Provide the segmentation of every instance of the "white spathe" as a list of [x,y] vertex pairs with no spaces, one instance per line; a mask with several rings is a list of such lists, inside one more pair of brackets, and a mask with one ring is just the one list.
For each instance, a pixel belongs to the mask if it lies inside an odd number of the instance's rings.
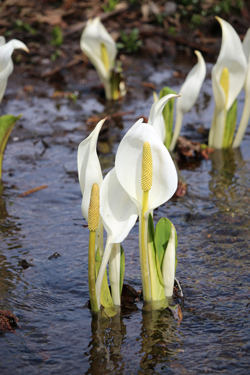
[[250,30],[249,28],[244,38],[242,45],[244,53],[246,58],[247,64],[247,69],[245,81],[244,85],[245,95],[245,101],[243,111],[239,125],[233,142],[232,147],[235,148],[239,147],[246,131],[250,116]]
[[[222,29],[222,42],[220,52],[217,61],[212,70],[212,85],[216,108],[219,110],[224,109],[229,110],[242,89],[245,81],[247,67],[247,63],[240,38],[239,37],[233,27],[226,21],[218,17],[216,17],[220,24]],[[220,83],[222,72],[224,68],[228,69],[229,75],[229,82],[228,99],[226,103],[225,93]]]
[[6,89],[8,78],[11,74],[13,70],[14,67],[11,56],[15,48],[16,49],[22,49],[26,51],[26,52],[30,52],[29,51],[26,45],[22,42],[16,39],[14,39],[6,43],[4,36],[0,36],[0,104],[2,100]]
[[[100,78],[105,88],[107,99],[112,99],[112,97],[107,97],[111,95],[110,78],[111,80],[111,70],[114,66],[115,60],[117,53],[117,49],[115,41],[113,39],[101,22],[99,17],[88,20],[87,24],[81,35],[80,44],[81,49],[87,56],[94,66],[97,71]],[[104,45],[106,49],[109,61],[109,67],[107,68],[103,60],[102,51],[102,45]]]
[[178,97],[178,95],[173,94],[169,94],[163,97],[162,97],[159,101],[157,96],[155,93],[154,98],[155,101],[151,107],[149,116],[148,121],[149,124],[153,125],[154,128],[156,132],[164,144],[166,136],[166,132],[164,120],[162,113],[163,110],[166,104],[169,100],[173,98]]
[[181,88],[179,93],[180,97],[176,103],[176,112],[180,111],[184,114],[192,109],[198,97],[200,90],[205,78],[206,74],[206,65],[203,57],[201,53],[196,50],[195,53],[198,60],[196,65],[191,69],[186,78]]
[[120,243],[125,239],[137,220],[138,215],[138,211],[136,206],[130,198],[117,179],[115,168],[113,168],[105,177],[100,190],[100,212],[103,224],[107,234],[107,239],[104,253],[96,284],[97,297],[100,295],[102,280],[109,260],[109,275],[112,291],[112,298],[115,305],[120,305]]
[[153,163],[153,172],[152,187],[149,192],[148,203],[148,208],[147,212],[149,212],[170,199],[176,190],[178,181],[176,169],[169,153],[154,129],[150,124],[143,123],[143,119],[139,119],[130,129],[123,138],[118,148],[115,161],[115,167],[118,180],[123,187],[137,206],[139,212],[141,212],[142,204],[142,196],[143,192],[141,186],[142,155],[144,142],[148,142],[150,144]]
[[204,81],[206,74],[206,65],[202,55],[199,51],[196,50],[195,53],[197,57],[198,61],[196,65],[191,69],[186,78],[181,88],[179,93],[180,97],[176,103],[176,118],[174,131],[170,146],[170,151],[172,151],[175,147],[178,137],[180,133],[184,114],[192,109],[197,99],[200,92],[201,87]]
[[102,119],[104,120],[99,121],[95,128],[88,137],[79,144],[77,156],[78,175],[79,179],[80,186],[82,194],[82,202],[81,207],[84,218],[88,221],[88,213],[92,184],[97,183],[101,189],[101,185],[103,180],[102,172],[96,149],[98,137],[100,131],[102,126],[106,119]]
[[100,213],[102,217],[104,227],[108,235],[110,242],[115,243],[119,243],[123,241],[127,236],[129,232],[134,225],[137,219],[138,215],[138,211],[136,206],[130,198],[127,192],[123,188],[117,178],[116,171],[114,167],[105,177],[101,188],[100,195]]

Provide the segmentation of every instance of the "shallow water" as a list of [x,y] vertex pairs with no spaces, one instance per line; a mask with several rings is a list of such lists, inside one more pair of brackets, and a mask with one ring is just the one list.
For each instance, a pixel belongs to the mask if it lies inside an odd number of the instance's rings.
[[[239,150],[211,154],[210,159],[182,164],[179,171],[180,179],[187,183],[187,193],[184,197],[172,200],[155,212],[155,220],[167,215],[177,227],[179,241],[177,275],[182,284],[185,297],[184,302],[177,299],[171,303],[182,305],[183,321],[178,323],[168,312],[144,311],[140,303],[135,311],[128,311],[109,320],[96,320],[85,306],[88,299],[87,263],[88,230],[80,212],[81,194],[78,182],[76,160],[77,146],[93,128],[94,124],[85,124],[88,118],[99,113],[128,112],[124,116],[112,119],[104,127],[98,147],[104,174],[112,167],[119,140],[140,115],[148,116],[152,100],[151,90],[142,87],[142,81],[156,82],[158,92],[162,86],[168,84],[178,89],[182,80],[173,77],[172,72],[175,64],[186,73],[189,69],[180,62],[162,62],[157,66],[136,60],[134,66],[127,71],[129,92],[123,102],[112,105],[99,98],[97,78],[81,86],[77,80],[68,79],[63,91],[80,91],[78,101],[74,103],[68,99],[50,99],[56,86],[30,77],[22,78],[16,73],[12,75],[2,106],[4,113],[23,114],[12,134],[6,150],[3,168],[3,193],[0,199],[1,262],[0,275],[0,308],[12,310],[19,318],[22,329],[17,329],[17,334],[0,334],[1,348],[0,368],[2,374],[163,374],[218,374],[248,374],[250,343],[249,333],[250,275],[249,233],[250,161],[250,134],[249,129]],[[207,79],[196,106],[184,120],[183,135],[202,141],[197,129],[202,126],[208,129],[212,111],[211,84]],[[141,288],[140,280],[137,224],[124,243],[126,259],[125,281],[137,289]],[[24,191],[46,184],[47,188],[24,197],[18,197]],[[25,260],[31,264],[26,270],[21,267],[20,260]],[[24,85],[33,85],[35,89],[31,92],[22,89]],[[59,257],[50,257],[57,252]]]

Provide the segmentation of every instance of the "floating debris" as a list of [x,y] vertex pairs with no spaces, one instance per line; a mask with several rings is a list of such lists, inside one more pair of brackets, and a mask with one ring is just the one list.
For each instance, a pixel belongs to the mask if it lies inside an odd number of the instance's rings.
[[6,333],[13,332],[11,333],[16,333],[15,329],[18,327],[18,328],[22,328],[21,327],[18,322],[20,320],[9,310],[0,310],[0,331],[2,331]]

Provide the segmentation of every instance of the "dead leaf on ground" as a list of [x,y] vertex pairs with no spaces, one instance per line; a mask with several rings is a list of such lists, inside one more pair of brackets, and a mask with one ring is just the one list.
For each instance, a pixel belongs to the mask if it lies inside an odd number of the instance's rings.
[[183,182],[179,181],[178,180],[178,184],[177,189],[174,195],[176,197],[181,197],[185,195],[186,195],[187,188],[187,184]]
[[178,305],[176,305],[173,307],[168,306],[167,309],[170,311],[174,318],[178,320],[178,323],[182,321],[183,317],[182,310],[181,312],[181,307]]
[[177,152],[181,155],[185,157],[190,158],[198,157],[208,159],[209,154],[213,152],[215,150],[206,146],[194,141],[186,139],[185,137],[179,136],[178,140],[177,141]]
[[0,310],[0,330],[6,333],[13,332],[11,333],[16,333],[15,329],[18,327],[21,328],[21,327],[18,322],[20,320],[9,310]]
[[154,83],[148,82],[143,82],[142,85],[143,87],[150,88],[154,90],[156,89],[156,85]]
[[35,17],[37,22],[42,23],[46,23],[52,26],[56,26],[57,25],[63,27],[61,28],[66,28],[67,26],[67,24],[62,18],[65,12],[63,9],[56,9],[54,10],[47,10],[45,13],[45,15],[38,14],[37,13]]

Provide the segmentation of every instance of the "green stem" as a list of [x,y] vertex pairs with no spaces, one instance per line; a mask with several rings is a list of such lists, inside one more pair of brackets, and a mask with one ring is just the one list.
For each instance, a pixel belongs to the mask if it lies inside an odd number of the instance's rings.
[[213,127],[213,131],[212,136],[213,134],[213,139],[209,140],[209,146],[218,149],[222,149],[223,147],[223,142],[225,130],[227,112],[228,111],[224,108],[220,110],[216,109],[215,114],[212,125]]
[[4,152],[0,151],[0,182],[2,178],[2,169],[3,157],[3,153]]
[[216,122],[217,111],[216,107],[215,107],[212,121],[209,132],[208,145],[209,147],[213,147],[214,138]]
[[113,244],[109,261],[109,277],[112,294],[112,298],[114,305],[120,305],[121,303],[120,288],[120,256],[121,254],[120,243],[115,243],[117,244]]
[[147,211],[148,205],[148,199],[149,191],[143,191],[142,204],[142,210],[140,218],[140,255],[141,275],[142,279],[143,295],[144,301],[150,301],[151,299],[151,291],[150,278],[148,258],[148,250],[147,246],[148,234],[148,215],[145,215]]
[[250,115],[250,95],[246,94],[248,93],[246,92],[244,107],[242,115],[238,129],[234,140],[232,146],[234,148],[238,148],[240,145],[246,130],[248,123]]
[[175,126],[174,131],[171,142],[169,149],[171,151],[173,151],[176,145],[177,140],[179,136],[181,129],[183,120],[183,116],[182,112],[177,109],[176,116]]
[[96,235],[95,231],[90,231],[89,238],[89,243],[88,264],[88,274],[89,292],[91,308],[93,312],[97,312],[99,311],[96,294],[95,279],[95,235]]

